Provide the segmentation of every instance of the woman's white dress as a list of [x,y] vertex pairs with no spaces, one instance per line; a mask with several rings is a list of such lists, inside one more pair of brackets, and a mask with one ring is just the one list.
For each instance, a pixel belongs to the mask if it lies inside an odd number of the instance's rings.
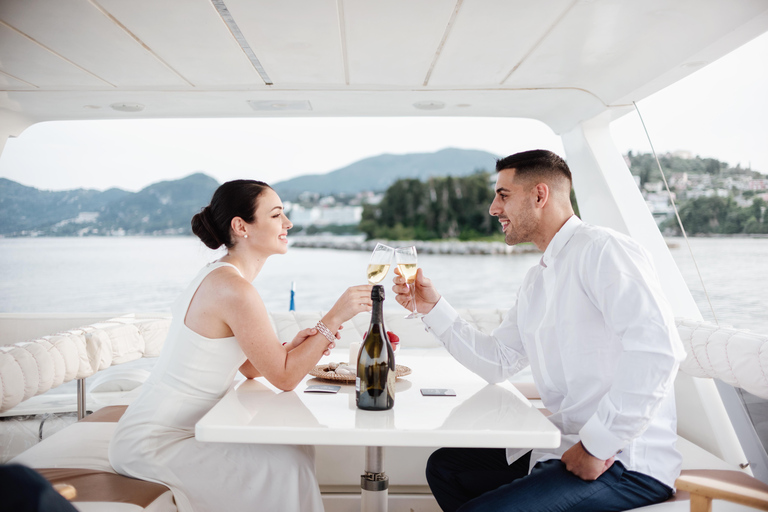
[[274,511],[322,511],[323,507],[314,470],[314,448],[309,446],[220,443],[206,443],[197,441],[194,436],[194,424],[219,401],[229,388],[239,368],[247,360],[235,338],[209,339],[195,333],[183,323],[190,303],[201,282],[212,270],[231,264],[214,262],[203,269],[172,307],[173,321],[161,354],[141,393],[129,407],[119,422],[109,448],[110,463],[118,473],[167,485],[173,492],[180,512],[269,510]]

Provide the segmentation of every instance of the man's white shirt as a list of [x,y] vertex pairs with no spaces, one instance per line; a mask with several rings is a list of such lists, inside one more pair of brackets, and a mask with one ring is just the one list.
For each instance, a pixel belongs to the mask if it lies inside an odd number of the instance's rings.
[[[552,239],[538,265],[529,270],[518,292],[517,301],[491,335],[480,332],[461,319],[444,298],[422,320],[459,362],[491,383],[502,382],[530,364],[534,381],[544,405],[552,414],[549,418],[562,432],[562,442],[557,450],[533,450],[530,464],[560,456],[580,440],[591,454],[605,461],[613,456],[628,469],[651,476],[672,488],[680,472],[682,457],[676,449],[676,415],[673,382],[685,352],[677,332],[672,313],[660,286],[650,255],[635,240],[610,230],[583,223],[573,215]],[[507,449],[507,459],[511,463],[529,450]]]

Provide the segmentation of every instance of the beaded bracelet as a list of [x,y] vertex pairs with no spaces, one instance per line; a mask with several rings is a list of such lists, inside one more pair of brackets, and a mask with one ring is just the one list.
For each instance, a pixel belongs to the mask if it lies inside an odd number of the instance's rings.
[[336,341],[336,337],[325,324],[321,321],[319,321],[316,326],[316,329],[328,339],[328,341],[332,343]]

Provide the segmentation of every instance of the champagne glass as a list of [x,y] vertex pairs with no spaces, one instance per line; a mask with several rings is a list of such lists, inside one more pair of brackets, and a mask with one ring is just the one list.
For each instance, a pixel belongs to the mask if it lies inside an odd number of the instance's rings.
[[417,253],[415,245],[407,247],[400,247],[395,250],[395,255],[398,268],[402,276],[406,281],[411,296],[412,304],[412,312],[404,318],[409,319],[419,318],[424,316],[416,311],[416,298],[415,294],[416,290],[415,284],[416,274],[418,269],[417,262]]
[[381,243],[377,243],[371,255],[367,269],[367,278],[369,284],[374,285],[379,283],[384,279],[388,272],[392,262],[392,257],[395,251],[393,248]]

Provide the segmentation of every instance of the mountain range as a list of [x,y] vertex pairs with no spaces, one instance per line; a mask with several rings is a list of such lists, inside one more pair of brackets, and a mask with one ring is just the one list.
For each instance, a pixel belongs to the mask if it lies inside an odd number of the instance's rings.
[[[190,218],[210,201],[211,196],[220,183],[203,173],[196,173],[182,179],[155,183],[135,193],[115,188],[104,191],[81,189],[62,191],[48,191],[26,186],[0,177],[0,236],[73,236],[96,235],[147,235],[190,234]],[[370,191],[384,191],[399,178],[425,179],[432,176],[458,176],[471,174],[481,169],[490,171],[494,169],[496,156],[483,151],[448,148],[437,152],[400,155],[385,154],[361,160],[341,169],[320,175],[307,175],[272,184],[283,200],[294,201],[303,191],[324,195]]]
[[7,179],[0,178],[0,235],[11,236],[58,236],[132,234],[181,234],[190,232],[189,224],[192,214],[210,201],[212,193],[218,186],[217,181],[201,172],[182,179],[155,183],[135,193],[114,188],[104,191],[81,189],[62,191],[47,191],[25,186]]
[[497,156],[484,151],[452,148],[447,148],[433,153],[419,153],[399,155],[384,154],[360,160],[340,169],[324,174],[304,175],[270,185],[276,190],[283,200],[295,201],[302,192],[309,191],[322,195],[339,194],[355,194],[362,191],[384,192],[395,181],[406,178],[424,180],[434,176],[465,176],[480,170],[494,172]]

